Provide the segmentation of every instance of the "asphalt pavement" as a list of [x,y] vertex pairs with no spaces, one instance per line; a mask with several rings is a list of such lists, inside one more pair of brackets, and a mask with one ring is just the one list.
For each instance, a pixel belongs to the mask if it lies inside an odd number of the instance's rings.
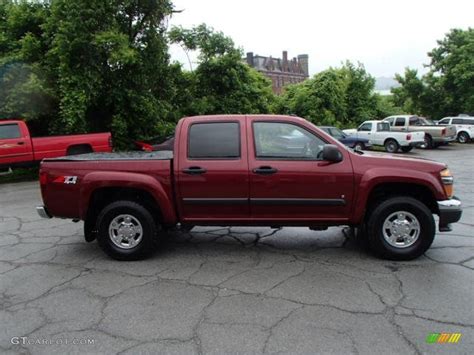
[[[474,144],[443,147],[432,151],[417,150],[405,155],[427,158],[447,163],[454,174],[456,195],[463,200],[464,215],[451,233],[438,233],[430,250],[421,258],[408,262],[395,262],[376,259],[361,248],[338,227],[319,232],[311,231],[306,228],[196,228],[190,233],[173,233],[165,248],[149,259],[137,262],[120,262],[112,260],[99,250],[97,244],[84,242],[82,224],[60,219],[45,220],[38,217],[33,207],[41,203],[38,182],[0,184],[0,353],[62,354],[67,353],[170,353],[174,354],[327,353],[393,354],[436,353],[473,354],[474,348]],[[462,333],[459,343],[433,344],[426,341],[430,333]]]

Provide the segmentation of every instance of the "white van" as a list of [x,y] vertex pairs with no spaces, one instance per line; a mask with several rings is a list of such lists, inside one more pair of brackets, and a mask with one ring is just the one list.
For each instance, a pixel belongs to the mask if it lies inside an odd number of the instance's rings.
[[438,125],[454,125],[456,128],[457,139],[459,143],[466,143],[470,141],[470,140],[474,140],[474,117],[468,116],[459,116],[457,117],[446,117],[442,119],[438,122]]

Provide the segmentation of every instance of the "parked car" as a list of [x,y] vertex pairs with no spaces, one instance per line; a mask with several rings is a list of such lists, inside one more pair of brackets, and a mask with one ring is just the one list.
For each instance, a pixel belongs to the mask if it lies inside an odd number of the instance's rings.
[[398,115],[386,117],[383,121],[389,123],[393,131],[412,132],[421,131],[425,133],[424,143],[422,147],[430,149],[456,140],[456,128],[452,125],[441,127],[438,125],[430,124],[425,118],[414,115]]
[[[435,235],[434,213],[439,216],[439,231],[450,231],[450,223],[458,222],[462,213],[460,201],[453,196],[453,178],[445,164],[424,160],[370,154],[348,150],[338,141],[306,120],[291,116],[261,115],[218,115],[182,118],[177,124],[174,151],[90,154],[43,160],[40,171],[40,184],[44,205],[36,207],[40,216],[85,220],[84,233],[86,241],[97,239],[99,245],[109,256],[121,260],[134,260],[146,256],[158,247],[167,230],[179,224],[188,229],[196,225],[305,226],[318,231],[335,225],[347,225],[359,228],[361,237],[365,235],[372,251],[384,259],[407,260],[420,256],[430,247]],[[304,135],[309,143],[308,148],[296,155],[275,139],[274,132],[291,132],[295,130]]]
[[438,125],[454,125],[456,128],[456,135],[458,143],[467,143],[472,140],[474,140],[474,117],[464,116],[457,117],[446,117],[442,119],[438,122]]
[[346,134],[338,128],[331,126],[317,126],[321,129],[345,145],[356,150],[362,150],[370,148],[372,145],[368,139],[360,137],[354,136],[350,136]]
[[415,147],[422,145],[424,142],[424,132],[412,132],[408,133],[396,132],[391,131],[390,126],[387,122],[371,120],[372,121],[366,121],[360,125],[357,129],[347,129],[342,131],[352,137],[369,139],[370,143],[377,146],[383,146],[388,153],[396,153],[399,149],[405,153],[410,152]]
[[138,150],[145,151],[149,152],[154,151],[173,150],[174,142],[174,134],[166,136],[159,137],[155,137],[149,140],[143,141],[135,141],[134,144]]
[[56,136],[32,138],[27,125],[23,120],[2,120],[0,123],[0,169],[3,170],[18,167],[28,166],[38,162],[45,158],[49,158],[93,152],[112,152],[112,139],[110,133],[101,133],[74,135]]

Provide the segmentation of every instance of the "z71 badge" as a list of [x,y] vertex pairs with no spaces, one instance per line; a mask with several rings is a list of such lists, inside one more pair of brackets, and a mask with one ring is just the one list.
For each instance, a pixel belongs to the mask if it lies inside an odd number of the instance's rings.
[[76,184],[78,179],[78,177],[76,176],[60,176],[56,178],[55,178],[53,182],[57,183],[72,184]]

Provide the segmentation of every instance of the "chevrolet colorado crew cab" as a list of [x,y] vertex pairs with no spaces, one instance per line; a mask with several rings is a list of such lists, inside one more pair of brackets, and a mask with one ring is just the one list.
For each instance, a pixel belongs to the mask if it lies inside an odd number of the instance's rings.
[[424,142],[424,132],[409,132],[411,133],[394,132],[390,129],[390,125],[386,122],[371,120],[363,122],[357,129],[345,129],[343,132],[352,137],[363,138],[369,139],[369,141],[372,145],[383,146],[386,152],[395,153],[399,150],[405,153],[410,152],[415,147],[422,145]]
[[75,135],[56,136],[32,138],[27,125],[23,120],[0,120],[0,170],[7,170],[11,168],[31,165],[35,163],[39,163],[42,159],[78,154],[93,152],[112,152],[112,141],[110,133],[98,133]]
[[351,150],[306,120],[290,116],[262,115],[220,115],[182,118],[177,124],[173,151],[114,153],[95,153],[43,160],[40,170],[40,184],[44,205],[36,207],[42,217],[57,217],[84,220],[85,241],[97,240],[99,245],[109,256],[121,260],[134,260],[146,256],[158,247],[167,230],[179,224],[186,229],[196,225],[290,226],[306,226],[317,231],[331,226],[346,225],[358,228],[360,236],[365,236],[372,251],[382,258],[405,260],[418,257],[430,247],[436,232],[434,214],[439,216],[439,231],[450,231],[450,224],[461,218],[461,202],[453,196],[453,178],[445,164],[425,160],[368,154]]

